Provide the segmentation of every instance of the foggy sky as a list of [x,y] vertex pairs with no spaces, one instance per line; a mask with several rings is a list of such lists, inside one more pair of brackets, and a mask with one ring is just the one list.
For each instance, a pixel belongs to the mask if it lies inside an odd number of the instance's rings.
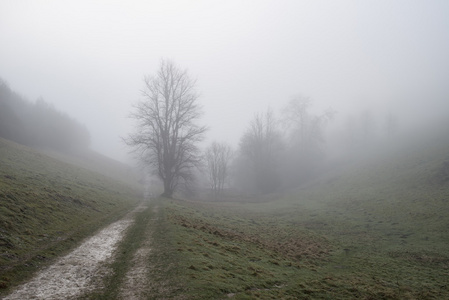
[[133,104],[140,99],[144,75],[155,73],[161,58],[172,59],[197,80],[197,87],[205,113],[202,122],[210,127],[207,140],[228,141],[235,146],[254,114],[269,107],[277,110],[293,96],[300,94],[312,98],[316,109],[332,107],[340,113],[374,108],[384,113],[400,111],[411,119],[424,111],[444,113],[449,111],[449,1],[161,1],[28,1],[0,0],[0,77],[7,81],[12,89],[33,101],[41,97],[87,126],[92,136],[93,149],[119,160],[126,160],[128,150],[119,139],[133,130],[132,121],[127,118]]

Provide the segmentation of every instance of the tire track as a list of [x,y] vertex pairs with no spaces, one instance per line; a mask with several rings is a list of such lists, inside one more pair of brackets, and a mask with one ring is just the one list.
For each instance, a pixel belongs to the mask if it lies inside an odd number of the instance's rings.
[[[149,271],[148,266],[148,259],[150,255],[151,251],[151,232],[150,228],[147,228],[147,239],[143,242],[141,246],[136,252],[133,258],[131,265],[131,269],[127,273],[123,285],[121,289],[120,297],[121,299],[132,300],[145,299],[145,289],[148,285],[148,275]],[[152,209],[155,216],[156,216],[158,212],[158,208],[157,206]]]

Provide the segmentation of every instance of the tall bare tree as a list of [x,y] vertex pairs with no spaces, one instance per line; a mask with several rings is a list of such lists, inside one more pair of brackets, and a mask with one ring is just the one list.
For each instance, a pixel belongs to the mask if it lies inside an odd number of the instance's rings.
[[326,124],[333,119],[336,113],[333,109],[328,109],[320,115],[312,115],[309,110],[313,102],[308,98],[300,96],[296,97],[291,99],[290,101],[283,110],[284,125],[289,129],[291,133],[290,139],[294,146],[302,155],[306,152],[317,152],[324,141],[323,131]]
[[280,153],[283,147],[282,137],[278,127],[278,123],[274,115],[273,111],[269,110],[264,114],[256,114],[251,122],[249,127],[243,136],[240,142],[240,151],[244,158],[248,160],[255,186],[257,192],[264,193],[272,192],[280,185],[279,176],[277,172]]
[[223,190],[228,174],[229,167],[230,161],[232,157],[232,150],[230,146],[225,143],[220,143],[214,142],[206,149],[205,156],[209,180],[212,189],[215,195],[221,194]]
[[297,96],[289,101],[283,110],[283,122],[287,131],[288,144],[287,145],[287,150],[284,157],[284,166],[285,174],[284,182],[286,185],[293,186],[298,184],[305,180],[308,180],[316,168],[323,159],[325,141],[324,130],[326,126],[333,118],[335,114],[334,110],[328,109],[319,115],[315,115],[310,112],[310,108],[312,105],[311,99],[301,96]]
[[135,107],[135,111],[131,114],[131,118],[135,119],[137,123],[136,133],[130,135],[125,141],[128,145],[132,146],[141,159],[151,167],[162,181],[164,186],[163,196],[171,197],[181,184],[187,184],[193,180],[193,169],[199,165],[201,161],[200,151],[196,144],[201,141],[207,128],[198,125],[197,121],[202,114],[201,108],[197,103],[198,95],[195,91],[195,81],[188,76],[187,71],[181,69],[171,61],[162,60],[157,73],[153,76],[146,76],[144,80],[143,98]]

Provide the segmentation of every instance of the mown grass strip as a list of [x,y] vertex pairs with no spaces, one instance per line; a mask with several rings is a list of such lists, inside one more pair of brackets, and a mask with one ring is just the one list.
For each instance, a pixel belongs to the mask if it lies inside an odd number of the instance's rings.
[[178,264],[181,259],[174,245],[170,223],[166,219],[164,207],[166,199],[161,198],[159,199],[152,199],[145,210],[136,214],[135,221],[128,229],[124,238],[120,243],[116,251],[114,262],[110,264],[111,271],[110,275],[104,278],[105,288],[86,295],[82,299],[100,300],[107,299],[120,299],[121,295],[121,289],[125,282],[127,273],[133,265],[133,259],[136,253],[146,240],[150,238],[151,249],[150,254],[145,263],[145,266],[148,271],[145,285],[139,287],[139,294],[143,295],[147,299],[185,299],[186,284],[181,281],[184,279],[182,270]]
[[104,280],[105,287],[101,290],[93,293],[84,297],[86,299],[118,299],[120,294],[120,289],[126,277],[126,275],[131,266],[133,258],[136,252],[143,243],[145,239],[149,238],[147,229],[150,221],[153,217],[152,205],[148,205],[142,212],[137,212],[134,221],[127,230],[123,239],[118,245],[113,261],[110,265],[111,272],[110,275],[105,277]]
[[164,198],[159,198],[154,200],[155,210],[155,217],[152,221],[151,236],[153,246],[148,259],[148,267],[149,265],[147,296],[148,299],[186,299],[185,295],[188,283],[183,276],[183,271],[178,264],[182,259],[180,253],[176,251],[173,228],[167,218],[165,207],[168,199]]

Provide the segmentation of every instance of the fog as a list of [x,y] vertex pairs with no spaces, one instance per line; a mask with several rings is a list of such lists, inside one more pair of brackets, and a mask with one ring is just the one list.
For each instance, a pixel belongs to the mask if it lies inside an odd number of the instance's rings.
[[449,2],[443,1],[188,1],[0,1],[0,76],[15,91],[31,101],[42,98],[58,110],[68,114],[90,131],[92,149],[121,161],[130,162],[129,148],[121,140],[133,130],[133,121],[128,118],[133,106],[141,97],[144,75],[155,73],[162,57],[173,60],[197,79],[196,86],[204,113],[201,123],[209,127],[204,147],[214,140],[226,142],[236,149],[255,115],[271,110],[281,120],[281,111],[292,98],[301,97],[311,99],[310,114],[318,115],[330,107],[336,112],[333,121],[326,126],[326,132],[338,133],[345,127],[355,126],[363,115],[369,115],[379,133],[388,114],[394,116],[398,129],[405,131],[449,114]]

